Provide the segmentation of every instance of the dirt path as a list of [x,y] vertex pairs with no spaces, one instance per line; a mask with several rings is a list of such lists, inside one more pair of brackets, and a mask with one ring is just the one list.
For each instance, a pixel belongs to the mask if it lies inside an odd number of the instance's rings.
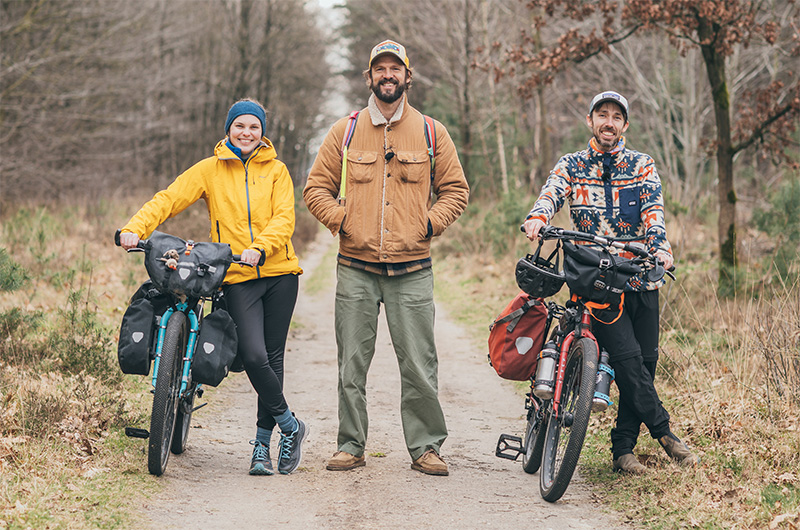
[[[440,394],[450,434],[441,451],[450,467],[450,477],[430,477],[411,470],[399,420],[399,376],[385,321],[381,322],[376,353],[368,381],[370,429],[367,450],[367,466],[348,472],[328,472],[324,467],[327,459],[336,449],[336,353],[333,335],[333,271],[329,287],[314,296],[301,292],[294,317],[298,325],[289,338],[286,366],[287,402],[310,427],[301,467],[290,476],[252,477],[247,474],[251,449],[247,441],[254,437],[256,395],[243,373],[228,378],[209,398],[209,405],[196,413],[186,453],[171,457],[165,476],[163,493],[142,503],[154,529],[191,528],[242,529],[263,527],[338,529],[506,528],[631,530],[601,508],[579,476],[574,479],[562,501],[551,505],[541,499],[538,492],[538,475],[525,475],[520,463],[494,457],[495,442],[501,432],[518,433],[523,429],[522,401],[509,384],[497,378],[458,326],[451,322],[441,307],[437,308],[437,341],[440,359]],[[309,278],[331,241],[325,236],[307,252],[302,264]]]

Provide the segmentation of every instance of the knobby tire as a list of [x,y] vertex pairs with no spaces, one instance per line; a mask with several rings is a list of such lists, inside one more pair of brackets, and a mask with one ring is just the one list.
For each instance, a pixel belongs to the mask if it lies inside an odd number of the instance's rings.
[[524,439],[524,449],[522,461],[523,469],[526,473],[533,474],[539,470],[542,459],[546,430],[546,417],[543,413],[544,404],[540,404],[538,408],[531,402],[531,407],[528,411],[528,417]]
[[196,385],[192,385],[186,392],[186,397],[180,399],[176,415],[175,426],[171,447],[171,452],[175,454],[180,454],[185,451],[190,427],[192,412],[194,406],[195,392]]
[[591,407],[596,381],[598,353],[596,343],[588,338],[584,337],[573,343],[567,358],[561,397],[560,416],[557,420],[551,415],[547,423],[544,450],[540,475],[540,493],[545,501],[554,502],[562,497],[568,486],[578,462],[584,441],[591,412]]
[[185,341],[186,329],[186,314],[176,311],[171,316],[167,325],[158,370],[151,417],[151,424],[148,448],[148,469],[151,474],[158,476],[162,475],[166,468],[170,452],[179,402],[180,382],[181,377],[180,370],[183,354],[181,347]]
[[[171,448],[172,453],[177,454],[181,454],[185,451],[187,443],[197,387],[196,383],[192,382],[190,370],[190,383],[184,395],[180,398],[176,416],[175,426]],[[198,304],[195,310],[199,317],[199,328],[202,324],[203,314],[203,309],[202,304]],[[188,340],[188,334],[184,334],[181,344],[181,351],[185,353]]]

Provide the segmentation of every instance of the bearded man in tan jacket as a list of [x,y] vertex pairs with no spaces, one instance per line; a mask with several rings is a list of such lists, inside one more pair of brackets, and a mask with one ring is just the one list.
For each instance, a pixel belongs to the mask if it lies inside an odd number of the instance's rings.
[[309,175],[303,195],[309,211],[339,239],[335,317],[339,373],[339,413],[338,450],[326,465],[328,470],[343,471],[365,465],[364,453],[367,436],[366,377],[374,353],[380,305],[382,301],[401,373],[401,414],[406,444],[415,470],[431,475],[448,475],[447,465],[438,454],[448,432],[438,397],[438,361],[434,338],[433,276],[429,243],[459,217],[468,204],[469,188],[452,141],[443,124],[427,118],[407,103],[407,92],[413,76],[404,46],[387,40],[373,47],[365,77],[371,92],[366,109],[336,122],[326,136]]

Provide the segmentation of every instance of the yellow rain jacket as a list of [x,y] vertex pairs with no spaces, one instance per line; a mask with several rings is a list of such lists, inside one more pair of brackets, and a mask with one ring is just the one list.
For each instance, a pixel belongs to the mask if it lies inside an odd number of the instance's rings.
[[224,283],[233,284],[258,278],[288,274],[302,274],[291,240],[295,225],[293,184],[286,166],[276,158],[276,150],[265,136],[261,144],[246,161],[242,161],[226,144],[225,138],[215,146],[214,155],[199,162],[180,175],[168,188],[158,193],[139,210],[120,231],[136,233],[142,239],[146,238],[163,222],[179,213],[202,197],[206,202],[211,223],[211,241],[229,243],[234,254],[240,254],[244,249],[264,250],[267,259],[262,267],[249,267],[233,264],[228,271]]

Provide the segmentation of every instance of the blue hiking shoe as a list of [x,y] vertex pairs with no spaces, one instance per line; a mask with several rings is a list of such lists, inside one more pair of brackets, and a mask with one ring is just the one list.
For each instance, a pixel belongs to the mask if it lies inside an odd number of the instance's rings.
[[256,440],[251,440],[249,444],[254,445],[254,448],[249,473],[251,475],[273,475],[274,471],[270,457],[269,447]]
[[278,471],[282,474],[288,474],[296,470],[301,461],[302,455],[302,444],[308,433],[308,429],[302,420],[296,419],[298,426],[296,430],[289,434],[281,433],[281,437],[279,445]]

